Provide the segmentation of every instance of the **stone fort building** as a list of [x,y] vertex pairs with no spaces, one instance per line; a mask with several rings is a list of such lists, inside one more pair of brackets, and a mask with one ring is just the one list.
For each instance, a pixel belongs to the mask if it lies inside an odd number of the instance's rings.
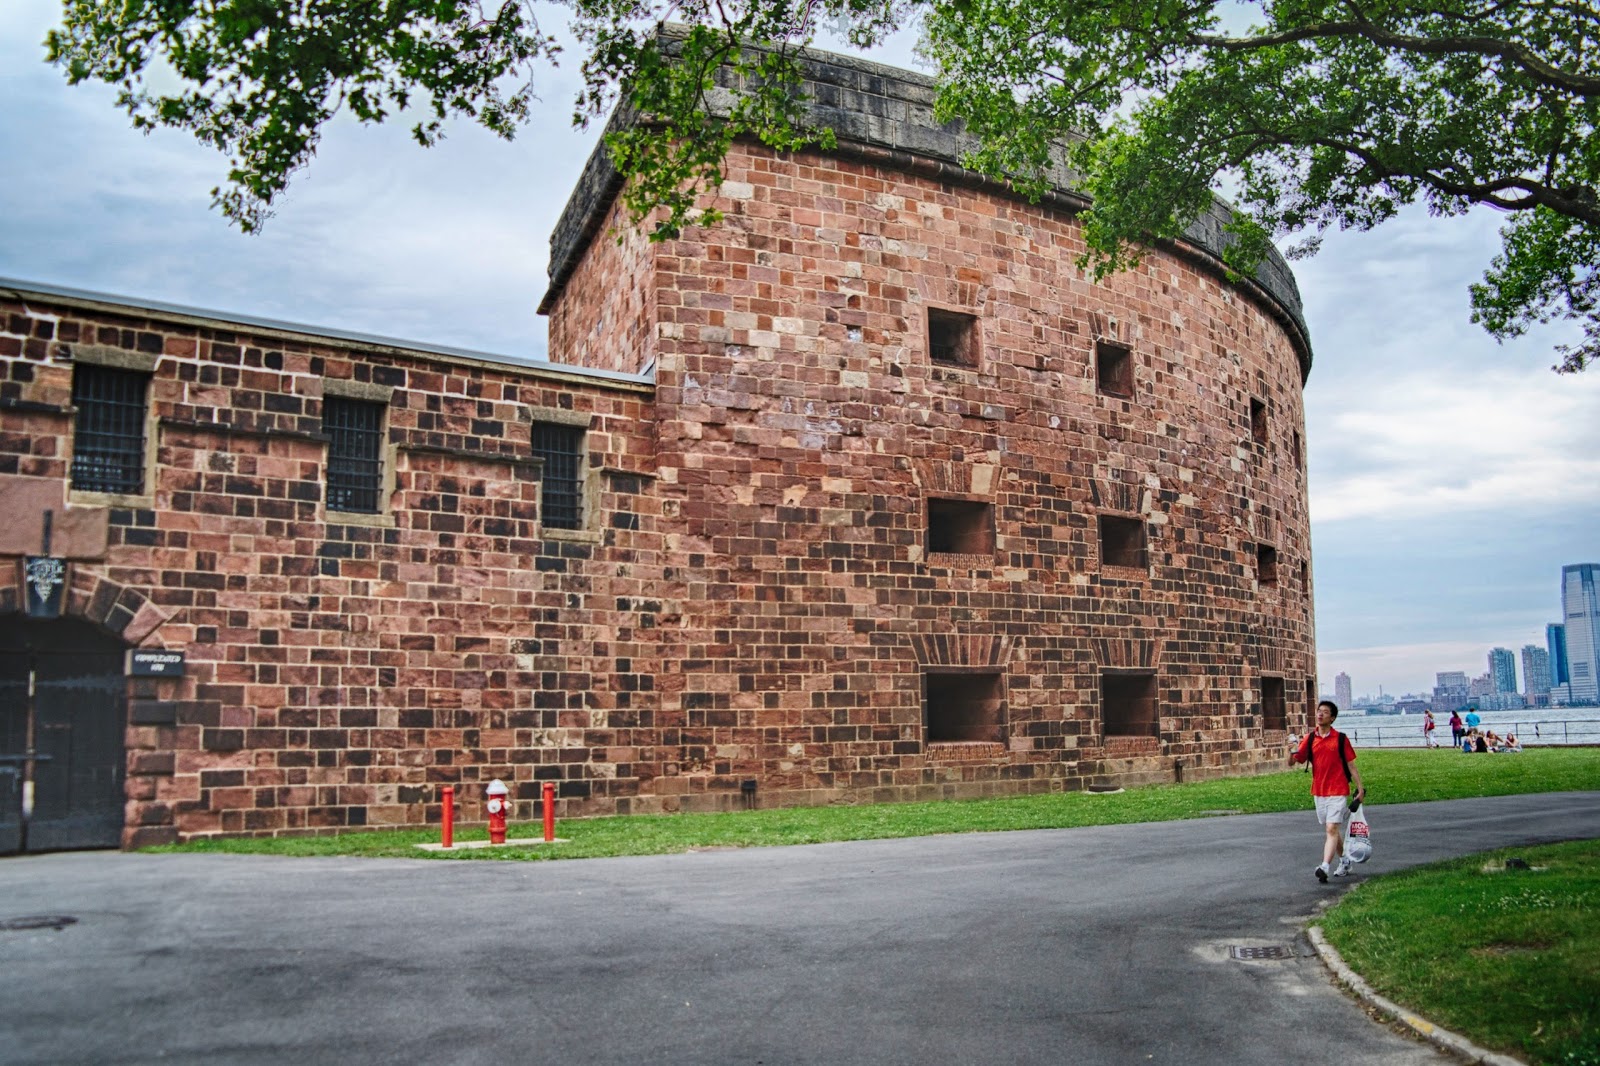
[[838,132],[838,150],[784,155],[736,144],[717,198],[726,220],[655,245],[626,223],[608,161],[596,153],[551,242],[550,363],[528,363],[14,282],[0,284],[0,849],[139,845],[211,834],[266,834],[436,822],[439,785],[458,785],[470,820],[491,777],[510,783],[519,819],[535,817],[542,782],[555,781],[562,816],[998,795],[1243,773],[1282,766],[1287,728],[1300,728],[1316,695],[1302,389],[1312,359],[1293,278],[1276,258],[1252,281],[1229,281],[1220,265],[1221,207],[1181,241],[1149,249],[1141,267],[1096,284],[1073,264],[1083,248],[1070,188],[1032,204],[960,167],[964,137],[934,123],[926,80],[856,60],[807,59],[814,113]]

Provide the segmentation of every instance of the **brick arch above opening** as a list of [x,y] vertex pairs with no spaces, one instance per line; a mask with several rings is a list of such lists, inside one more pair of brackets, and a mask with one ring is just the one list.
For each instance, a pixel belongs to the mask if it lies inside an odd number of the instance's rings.
[[[70,562],[68,576],[69,587],[61,616],[88,622],[128,645],[137,648],[173,616],[153,602],[139,589],[120,584],[94,567]],[[20,566],[0,566],[0,614],[21,613],[24,604]]]
[[966,636],[954,634],[920,634],[910,639],[919,664],[924,667],[967,668],[1000,668],[1010,660],[1013,641],[1009,636]]
[[1116,639],[1098,638],[1091,642],[1101,668],[1120,670],[1155,670],[1159,667],[1160,657],[1157,641],[1152,640]]

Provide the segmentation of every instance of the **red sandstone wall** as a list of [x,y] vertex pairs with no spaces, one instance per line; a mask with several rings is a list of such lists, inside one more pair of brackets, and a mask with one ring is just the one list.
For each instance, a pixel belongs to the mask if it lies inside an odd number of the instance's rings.
[[[437,784],[507,779],[523,817],[531,817],[540,779],[557,779],[565,807],[584,808],[593,789],[636,789],[634,759],[654,759],[658,737],[631,728],[649,717],[630,704],[649,687],[650,585],[632,571],[659,566],[658,511],[647,495],[652,469],[648,386],[602,387],[557,375],[184,325],[158,318],[13,302],[0,304],[0,491],[44,484],[64,493],[71,446],[71,359],[87,345],[158,355],[151,393],[159,440],[155,494],[110,509],[110,548],[74,564],[69,614],[95,622],[133,644],[187,651],[186,679],[130,681],[128,843],[139,844],[204,833],[271,832],[406,823],[437,819]],[[395,485],[386,517],[368,524],[324,512],[321,396],[333,379],[393,387],[388,426]],[[587,532],[544,531],[539,524],[537,468],[527,462],[528,425],[543,409],[589,414],[594,522]],[[18,609],[16,560],[0,558],[0,612]],[[37,529],[39,514],[5,517]],[[472,818],[479,789],[468,788],[466,815]]]
[[[1072,265],[1083,246],[1072,218],[991,194],[818,155],[778,156],[736,147],[719,201],[727,221],[661,246],[655,262],[659,331],[660,490],[667,512],[684,520],[666,595],[682,606],[683,622],[663,635],[660,715],[683,722],[684,758],[653,785],[659,805],[727,803],[747,776],[788,802],[1012,792],[1108,778],[1131,780],[1226,772],[1281,758],[1283,733],[1261,730],[1257,690],[1262,673],[1285,676],[1291,724],[1304,720],[1306,680],[1315,676],[1310,590],[1300,576],[1309,548],[1304,475],[1290,457],[1292,433],[1304,434],[1299,361],[1285,333],[1254,299],[1173,255],[1153,251],[1140,269],[1094,285]],[[1004,743],[925,745],[921,729],[923,673],[967,666],[1003,671]],[[995,504],[997,549],[992,557],[926,557],[924,499],[931,494],[986,500]],[[1106,738],[1100,722],[1101,670],[1146,667],[1159,674],[1160,738]],[[972,312],[981,322],[983,364],[974,372],[932,366],[925,339],[928,306]],[[1148,573],[1101,569],[1095,522],[1100,511],[1145,515],[1152,533]],[[1128,343],[1136,359],[1137,394],[1128,402],[1098,393],[1091,358],[1097,336]],[[1276,590],[1256,587],[1254,544],[1276,545],[1282,578]],[[1264,446],[1250,440],[1250,398],[1267,401],[1270,433]]]
[[[507,779],[526,818],[542,778],[559,781],[564,813],[730,807],[753,779],[760,804],[1003,793],[1250,770],[1282,758],[1282,735],[1261,729],[1257,690],[1262,673],[1285,677],[1292,723],[1303,713],[1305,680],[1314,674],[1304,475],[1290,457],[1292,433],[1304,434],[1298,360],[1281,328],[1248,293],[1168,253],[1152,253],[1143,268],[1094,286],[1071,266],[1081,247],[1072,219],[985,192],[816,155],[775,158],[736,147],[722,195],[725,223],[659,246],[598,237],[552,311],[552,357],[620,371],[661,360],[657,390],[288,335],[256,335],[162,316],[66,304],[0,303],[0,492],[21,485],[30,501],[64,493],[70,447],[70,369],[88,346],[156,357],[157,487],[151,500],[108,508],[109,547],[74,563],[72,612],[138,644],[187,650],[187,679],[130,683],[128,842],[206,833],[262,833],[420,822],[436,815],[436,785]],[[389,387],[395,485],[386,523],[332,522],[322,508],[321,399],[328,380]],[[589,413],[590,529],[563,535],[540,528],[526,426],[539,410]],[[930,745],[921,731],[924,679],[977,668],[1000,672],[1000,727],[982,741]],[[1158,676],[1159,737],[1107,738],[1099,699],[1103,671],[1149,669]],[[929,557],[924,536],[929,495],[993,503],[994,553]],[[929,305],[978,316],[983,360],[975,370],[934,367],[925,344]],[[1100,513],[1143,516],[1151,530],[1147,571],[1102,568],[1096,529]],[[1090,359],[1097,336],[1133,349],[1137,390],[1127,402],[1098,392]],[[1254,544],[1278,548],[1279,587],[1256,586]],[[15,563],[1,558],[0,611],[17,609]],[[1250,398],[1269,404],[1269,439],[1250,440]]]
[[631,224],[619,200],[610,207],[599,231],[565,285],[562,300],[550,311],[548,337],[550,358],[566,364],[631,373],[644,372],[655,355],[656,313],[652,284],[656,246],[651,244],[642,229]]

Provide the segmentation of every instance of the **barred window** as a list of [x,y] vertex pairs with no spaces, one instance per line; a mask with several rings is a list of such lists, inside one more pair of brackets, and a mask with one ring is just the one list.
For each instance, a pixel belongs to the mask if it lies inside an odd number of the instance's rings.
[[329,510],[363,513],[378,513],[382,481],[382,444],[384,404],[330,396],[323,400],[323,427],[330,440],[327,471],[327,506]]
[[150,375],[140,372],[80,363],[73,371],[73,404],[76,411],[71,483],[74,490],[137,495],[144,490],[146,399]]
[[547,528],[576,530],[582,527],[582,473],[585,432],[585,427],[547,423],[535,423],[531,428],[531,452],[544,461],[541,495],[541,523]]

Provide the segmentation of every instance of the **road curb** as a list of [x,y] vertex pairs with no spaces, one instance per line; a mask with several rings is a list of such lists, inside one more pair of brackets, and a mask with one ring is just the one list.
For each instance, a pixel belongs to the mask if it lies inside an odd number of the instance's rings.
[[1347,965],[1337,951],[1324,939],[1320,926],[1312,925],[1307,930],[1310,941],[1327,967],[1361,1001],[1397,1020],[1429,1042],[1470,1062],[1494,1066],[1528,1066],[1521,1060],[1479,1047],[1464,1037],[1434,1024],[1375,992],[1366,982]]

